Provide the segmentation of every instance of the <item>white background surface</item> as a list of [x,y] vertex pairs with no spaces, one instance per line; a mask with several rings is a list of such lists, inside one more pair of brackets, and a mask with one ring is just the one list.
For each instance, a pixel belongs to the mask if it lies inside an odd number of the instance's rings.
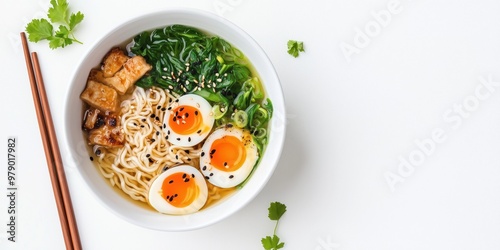
[[[265,0],[111,1],[70,1],[70,9],[85,13],[84,22],[77,28],[76,37],[85,43],[51,51],[45,42],[29,45],[39,55],[56,128],[63,125],[62,112],[69,80],[79,61],[94,43],[106,32],[125,20],[153,10],[181,6],[192,7],[221,14],[253,36],[266,52],[275,66],[282,83],[288,112],[286,145],[275,174],[262,192],[246,207],[222,222],[196,231],[175,233],[147,230],[121,220],[101,205],[85,186],[76,169],[67,167],[66,171],[84,249],[262,249],[260,238],[272,234],[274,223],[267,219],[267,207],[271,201],[281,201],[289,207],[281,221],[277,233],[285,243],[285,249],[337,249],[341,250],[376,249],[392,250],[401,249],[500,249],[500,46],[500,2],[492,0],[473,1],[387,0],[301,1]],[[32,18],[39,18],[48,8],[48,0],[23,1],[0,0],[1,89],[0,156],[0,202],[0,249],[65,249],[47,170],[18,34]],[[8,135],[18,137],[18,222],[16,243],[7,242],[6,152]],[[289,39],[304,40],[306,52],[295,59],[286,53],[286,43]],[[392,14],[385,27],[377,23],[373,14],[388,10],[388,4],[399,4],[397,13]],[[347,44],[355,46],[355,39],[362,48],[348,60],[340,48]],[[374,34],[363,42],[359,31],[369,27]],[[388,174],[400,177],[393,186],[385,179]],[[225,12],[216,11],[216,4],[230,7]],[[412,165],[409,169],[399,168],[405,160]],[[480,79],[489,81],[489,90]],[[433,133],[440,133],[432,144]],[[69,150],[61,148],[63,155]]]

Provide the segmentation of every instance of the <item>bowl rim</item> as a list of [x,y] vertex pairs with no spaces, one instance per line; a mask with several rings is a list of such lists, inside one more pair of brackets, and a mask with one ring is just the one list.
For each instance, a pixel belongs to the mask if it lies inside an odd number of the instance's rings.
[[[278,164],[283,149],[286,132],[286,116],[283,89],[277,73],[271,61],[261,46],[245,31],[230,21],[211,12],[192,8],[178,7],[176,8],[168,8],[140,14],[125,21],[105,31],[104,35],[94,42],[79,60],[76,67],[72,73],[71,81],[66,94],[64,109],[63,141],[66,148],[70,153],[72,160],[68,165],[72,165],[76,168],[85,185],[100,203],[117,216],[133,224],[151,229],[163,231],[185,231],[203,228],[221,221],[240,210],[253,200],[264,188],[273,174]],[[71,130],[68,126],[70,113],[75,111],[68,104],[74,101],[74,88],[80,78],[78,73],[84,64],[100,45],[107,42],[112,35],[124,29],[129,25],[139,23],[143,20],[160,17],[162,15],[178,15],[216,23],[225,29],[229,29],[248,43],[252,50],[264,65],[261,67],[267,69],[269,81],[276,85],[272,100],[274,108],[280,108],[279,113],[275,112],[270,122],[277,122],[278,132],[271,129],[269,142],[256,171],[252,175],[260,169],[264,161],[271,164],[266,167],[264,172],[259,171],[261,179],[255,180],[253,175],[247,184],[222,202],[194,214],[174,217],[186,217],[182,219],[185,223],[179,223],[172,227],[148,223],[134,219],[118,210],[94,187],[87,174],[81,167],[77,166],[81,159],[77,157],[72,138]],[[144,30],[148,30],[175,24],[167,23],[162,26],[152,25],[148,28],[133,33],[130,37]],[[228,211],[220,213],[215,209],[221,205]],[[271,140],[278,148],[272,148],[273,154],[269,153]],[[270,88],[264,82],[264,87],[268,92]],[[245,188],[252,182],[252,188]],[[125,199],[120,195],[115,195],[120,199]],[[158,213],[154,213],[163,216],[171,216]],[[255,68],[256,66],[253,61],[249,59]],[[98,170],[94,168],[98,174],[102,176]],[[133,204],[128,198],[126,202]],[[190,26],[200,28],[194,24]],[[106,179],[100,178],[107,183]],[[214,34],[218,35],[215,30]],[[175,223],[180,220],[176,219]]]

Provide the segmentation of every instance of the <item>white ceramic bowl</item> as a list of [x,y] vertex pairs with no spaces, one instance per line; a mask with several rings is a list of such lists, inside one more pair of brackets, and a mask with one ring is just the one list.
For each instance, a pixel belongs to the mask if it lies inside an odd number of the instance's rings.
[[[280,83],[273,66],[263,50],[250,36],[241,29],[223,18],[210,13],[189,9],[169,9],[137,17],[120,25],[109,32],[93,46],[80,63],[74,74],[66,99],[64,134],[63,138],[75,162],[68,163],[75,166],[90,189],[103,204],[118,216],[130,222],[147,228],[168,231],[185,231],[204,227],[220,221],[239,210],[247,204],[262,190],[274,171],[280,157],[285,135],[285,113],[284,100]],[[214,205],[193,214],[180,216],[172,216],[159,213],[145,206],[141,206],[122,195],[110,186],[90,160],[81,128],[82,120],[82,104],[79,97],[85,86],[89,71],[98,65],[107,51],[116,45],[129,41],[136,35],[143,31],[166,26],[175,24],[181,24],[195,27],[219,36],[226,40],[238,48],[247,56],[260,76],[269,97],[273,101],[274,113],[271,124],[268,146],[258,167],[244,187],[228,198]]]

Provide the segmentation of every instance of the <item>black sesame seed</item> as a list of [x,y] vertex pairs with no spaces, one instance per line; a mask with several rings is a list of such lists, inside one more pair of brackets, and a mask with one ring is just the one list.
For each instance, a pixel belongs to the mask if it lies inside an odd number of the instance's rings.
[[172,202],[174,197],[172,195],[169,199],[170,202]]
[[178,119],[174,116],[173,119],[174,122]]
[[168,134],[166,137],[165,135],[165,139],[168,140],[169,138]]
[[168,107],[167,110],[171,110],[172,108],[173,107]]
[[169,168],[170,167],[166,166],[163,168],[163,172],[169,169]]
[[133,125],[136,126],[137,126],[137,123],[134,122]]
[[181,139],[182,138],[177,138],[177,141],[180,141]]
[[115,118],[111,118],[108,123],[110,126],[115,127],[117,124],[117,122]]
[[212,155],[217,151],[214,149],[212,150],[211,150],[210,154]]
[[169,184],[171,184],[175,181],[171,180],[170,179]]
[[230,175],[229,177],[231,180],[234,176],[235,175]]
[[156,135],[159,136],[160,132],[158,131],[157,130]]
[[146,122],[146,119],[144,118],[141,120],[144,122]]
[[208,180],[210,179],[209,176],[205,176],[204,178]]
[[197,110],[193,113],[196,115],[198,115],[198,111]]
[[210,172],[210,176],[213,176],[215,174],[211,173]]
[[163,126],[164,130],[166,128],[166,124],[164,122]]
[[143,128],[146,126],[142,125],[139,127]]
[[159,121],[161,119],[158,117],[159,116],[155,117],[155,120]]
[[186,113],[185,116],[185,118],[188,118],[189,117],[189,113]]
[[234,125],[230,123],[226,125],[228,128],[234,127],[232,126]]
[[185,182],[189,182],[189,180],[191,179],[187,178],[183,181]]
[[201,129],[196,132],[199,134],[203,131]]
[[161,105],[159,105],[158,104],[157,109],[161,109]]
[[178,160],[178,155],[175,156],[176,160]]
[[190,175],[192,176],[190,177],[195,178],[195,175],[193,174]]
[[224,162],[224,166],[227,166],[228,165],[227,162]]
[[170,197],[171,196],[166,196],[166,199],[169,199]]
[[182,112],[184,109],[184,107],[182,107],[178,110]]
[[160,109],[162,110],[160,111],[166,111],[166,108],[164,107]]
[[191,142],[191,137],[188,137],[188,142]]
[[178,197],[178,194],[175,194],[174,197]]
[[201,155],[202,158],[205,154],[202,150]]
[[151,118],[155,118],[155,114],[151,114],[150,116]]
[[151,155],[150,154],[146,154],[146,156],[148,159]]
[[190,152],[190,150],[184,150],[185,153],[189,154]]
[[153,138],[152,137],[151,142],[155,142],[155,139]]
[[95,159],[91,156],[90,155],[90,160],[93,161]]
[[185,172],[182,177],[183,179],[187,177],[187,174]]

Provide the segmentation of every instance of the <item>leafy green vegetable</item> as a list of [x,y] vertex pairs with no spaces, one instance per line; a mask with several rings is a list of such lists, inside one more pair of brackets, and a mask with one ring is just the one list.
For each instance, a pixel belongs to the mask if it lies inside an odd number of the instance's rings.
[[[74,42],[82,44],[83,43],[76,39],[73,33],[76,26],[83,21],[84,15],[80,12],[70,14],[69,5],[66,0],[50,0],[51,6],[48,11],[47,17],[49,18],[50,22],[46,18],[34,19],[29,23],[27,25],[25,29],[28,34],[29,41],[34,42],[38,42],[42,40],[48,40],[50,49],[55,49],[60,47],[64,48],[64,47],[73,43]],[[60,24],[57,31],[54,32],[53,24],[57,23]]]
[[216,119],[215,126],[231,123],[237,126],[249,130],[252,134],[255,142],[258,146],[259,153],[262,153],[267,141],[267,127],[273,111],[271,101],[265,97],[264,89],[258,77],[253,75],[250,63],[241,51],[219,37],[209,35],[192,27],[181,25],[172,25],[166,27],[140,33],[134,39],[130,51],[134,54],[143,56],[153,67],[149,74],[136,81],[136,85],[145,88],[155,86],[165,89],[178,96],[188,93],[196,94],[205,98],[213,107],[213,112]]
[[304,46],[303,42],[301,42],[294,40],[289,40],[287,44],[288,48],[288,53],[294,57],[298,57],[299,56],[299,52],[305,52],[304,47]]
[[272,236],[267,236],[261,239],[261,242],[265,250],[275,250],[283,248],[285,243],[284,242],[280,242],[280,239],[276,234],[277,229],[278,225],[280,219],[286,211],[286,205],[283,204],[279,202],[272,202],[269,207],[268,209],[269,213],[268,216],[270,220],[276,221],[275,227]]

